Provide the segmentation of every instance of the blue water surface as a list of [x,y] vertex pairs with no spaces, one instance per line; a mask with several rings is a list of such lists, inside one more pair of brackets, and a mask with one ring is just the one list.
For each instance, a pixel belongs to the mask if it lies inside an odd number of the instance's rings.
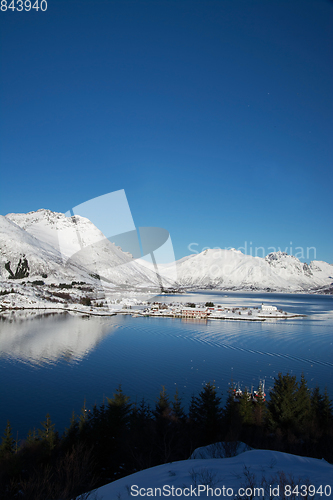
[[260,380],[264,380],[267,394],[279,372],[292,374],[300,377],[303,372],[310,388],[318,385],[323,391],[326,386],[333,399],[333,296],[277,294],[206,292],[196,292],[190,294],[160,296],[158,300],[169,302],[202,302],[211,301],[229,306],[260,306],[262,302],[275,305],[285,311],[308,315],[301,318],[260,322],[219,320],[215,321],[185,320],[173,318],[136,317],[120,315],[104,318],[75,316],[68,314],[58,314],[25,319],[14,317],[0,322],[0,433],[10,419],[14,436],[24,439],[29,429],[38,428],[48,412],[60,433],[68,426],[73,411],[78,415],[84,403],[88,409],[112,396],[119,384],[133,402],[144,398],[153,406],[160,390],[164,386],[172,399],[177,388],[186,408],[192,395],[198,393],[207,381],[214,382],[224,399],[231,382],[256,389]]

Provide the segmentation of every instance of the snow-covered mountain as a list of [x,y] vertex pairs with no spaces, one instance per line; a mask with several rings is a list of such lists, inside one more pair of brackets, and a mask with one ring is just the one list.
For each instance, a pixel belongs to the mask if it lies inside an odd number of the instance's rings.
[[[68,218],[63,214],[43,209],[26,214],[9,214],[5,217],[0,216],[0,279],[5,280],[21,271],[28,265],[29,279],[43,279],[50,283],[56,281],[84,281],[92,284],[98,275],[111,286],[124,286],[129,288],[153,287],[158,290],[160,282],[153,265],[140,259],[134,259],[131,254],[124,251],[106,238],[100,230],[88,219],[77,215]],[[333,265],[319,261],[314,261],[309,264],[300,262],[297,258],[282,252],[271,253],[264,258],[249,256],[237,250],[211,249],[184,258],[176,262],[177,271],[176,276],[174,263],[158,267],[165,287],[194,288],[210,288],[234,290],[263,290],[295,292],[325,289],[333,282]]]
[[26,273],[30,277],[37,278],[52,277],[53,280],[63,281],[76,280],[92,281],[91,277],[85,268],[79,265],[72,263],[64,264],[61,253],[55,248],[46,242],[40,240],[23,229],[6,217],[0,216],[0,275],[1,279],[8,279],[11,274],[15,275],[18,269],[20,261],[27,263]]
[[86,218],[78,216],[67,217],[63,214],[42,209],[28,214],[10,214],[0,219],[0,253],[1,257],[0,276],[4,278],[9,277],[5,264],[10,260],[13,273],[19,261],[24,254],[29,266],[29,277],[39,278],[47,276],[49,281],[56,280],[92,282],[98,274],[105,282],[118,286],[137,287],[151,286],[158,287],[159,283],[154,269],[148,269],[140,265],[132,256],[108,240],[94,224]]
[[[329,285],[333,280],[333,266],[325,262],[313,261],[309,265],[301,262],[295,257],[282,252],[271,253],[264,258],[245,255],[240,251],[233,249],[229,250],[219,249],[209,249],[177,261],[177,285],[181,287],[189,287],[243,290],[270,290],[294,292],[310,290],[315,288]],[[168,266],[164,266],[164,272],[168,275]]]

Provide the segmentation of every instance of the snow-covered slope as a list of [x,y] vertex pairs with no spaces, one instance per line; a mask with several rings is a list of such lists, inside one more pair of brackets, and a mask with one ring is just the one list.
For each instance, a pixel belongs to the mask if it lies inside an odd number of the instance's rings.
[[208,455],[206,459],[193,459],[165,464],[138,472],[97,489],[96,494],[100,500],[111,500],[137,497],[164,498],[169,497],[183,500],[187,498],[256,498],[266,499],[305,498],[308,492],[307,498],[333,498],[333,466],[325,461],[311,458],[298,456],[275,451],[259,450],[250,450],[229,458],[212,458]]
[[[333,266],[324,262],[312,262],[308,265],[301,262],[295,257],[282,252],[271,253],[265,258],[249,256],[237,250],[210,249],[177,262],[178,287],[199,287],[204,288],[208,287],[241,290],[276,290],[293,292],[299,290],[309,290],[315,287],[327,285],[333,281]],[[168,270],[167,265],[164,270],[167,276]]]
[[[35,279],[47,274],[49,279],[82,281],[91,282],[96,274],[112,285],[136,288],[141,287],[154,287],[158,289],[160,282],[153,264],[140,259],[133,259],[132,255],[124,251],[106,238],[100,230],[88,219],[77,215],[68,218],[63,214],[42,209],[28,214],[10,214],[0,219],[0,278],[5,279],[10,275],[4,264],[10,261],[11,269],[14,273],[19,260],[25,255],[30,267],[29,277]],[[309,291],[328,287],[333,281],[333,265],[319,261],[314,261],[309,264],[300,262],[297,258],[282,252],[271,253],[264,258],[245,255],[237,250],[212,249],[182,258],[176,263],[177,273],[174,264],[159,265],[164,287],[203,288],[212,288],[234,290],[268,290],[293,292],[298,291]]]
[[[28,214],[8,214],[4,219],[9,222],[14,223],[21,228],[21,240],[25,242],[26,236],[34,237],[36,254],[39,248],[49,248],[66,269],[77,268],[84,269],[87,275],[98,275],[115,285],[133,287],[158,286],[158,279],[154,271],[143,267],[129,254],[108,240],[96,226],[86,218],[78,216],[67,217],[63,214],[42,209]],[[4,223],[0,230],[0,249],[3,263],[12,253],[13,243],[4,244],[8,239]],[[45,261],[44,266],[40,266],[38,274],[42,274],[41,269],[44,268],[44,273],[53,275]],[[15,245],[17,249],[17,258],[20,253],[25,252],[20,243]],[[75,277],[69,275],[67,279],[82,279],[81,273]],[[8,276],[2,264],[2,277]],[[36,276],[34,265],[31,269],[31,275]],[[30,251],[28,261],[32,258],[33,252]],[[18,232],[16,240],[20,239]],[[53,257],[49,260],[53,261]]]
[[104,251],[109,250],[109,256],[110,264],[115,266],[123,264],[132,260],[132,256],[122,251],[107,239],[97,227],[85,217],[77,216],[67,217],[63,214],[50,211],[50,210],[41,209],[35,212],[30,212],[26,214],[7,214],[6,218],[14,222],[23,229],[40,240],[48,244],[59,251],[65,260],[74,256],[83,249],[91,248],[90,254],[80,255],[81,260],[85,260],[85,266],[91,263],[89,257],[93,257],[93,249],[94,245],[101,246],[101,242],[105,245]]
[[14,275],[20,259],[26,259],[29,267],[29,276],[38,279],[44,276],[51,277],[56,280],[83,280],[89,282],[93,281],[85,268],[74,263],[68,263],[68,265],[64,265],[63,259],[59,251],[47,243],[36,238],[17,225],[6,217],[0,216],[0,275],[1,279],[5,279],[9,278],[9,272],[4,265],[8,264]]

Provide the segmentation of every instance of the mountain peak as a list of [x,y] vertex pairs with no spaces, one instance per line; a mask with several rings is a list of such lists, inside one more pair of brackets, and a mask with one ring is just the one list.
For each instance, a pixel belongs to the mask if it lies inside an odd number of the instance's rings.
[[0,218],[0,277],[9,278],[4,264],[11,260],[15,266],[24,252],[29,263],[31,277],[39,277],[46,274],[49,280],[67,279],[71,281],[90,281],[98,275],[115,285],[124,286],[157,286],[159,282],[155,271],[144,268],[128,253],[123,251],[103,235],[101,231],[87,218],[77,215],[68,217],[64,214],[45,209],[41,209],[25,214],[9,214],[5,217]]
[[[72,265],[71,276],[74,281],[83,280],[83,274],[87,277],[98,274],[116,285],[137,286],[149,286],[158,284],[158,280],[153,270],[141,264],[108,240],[102,233],[89,219],[76,215],[71,217],[46,209],[41,209],[25,214],[9,214],[5,217],[0,217],[1,230],[0,239],[0,251],[2,263],[2,271],[0,265],[0,276],[8,277],[3,264],[11,260],[15,265],[23,253],[27,256],[32,276],[39,276],[43,273],[52,276],[65,277],[67,272],[64,266],[68,262]],[[298,291],[310,291],[317,287],[327,286],[333,279],[333,266],[325,262],[313,261],[309,265],[302,262],[296,257],[282,251],[272,252],[263,258],[245,254],[234,248],[225,249],[219,248],[208,248],[177,261],[177,283],[174,273],[169,266],[161,266],[160,273],[169,286],[239,290],[269,290],[293,292]]]

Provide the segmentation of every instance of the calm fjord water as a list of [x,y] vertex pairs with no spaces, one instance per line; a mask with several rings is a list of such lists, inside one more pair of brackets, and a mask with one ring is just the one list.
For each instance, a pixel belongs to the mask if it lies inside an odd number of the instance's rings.
[[73,409],[78,415],[85,399],[87,408],[101,404],[104,397],[111,396],[120,383],[132,401],[144,399],[153,404],[163,384],[172,397],[177,387],[187,405],[192,394],[199,392],[205,382],[213,381],[225,397],[231,380],[249,388],[256,387],[260,379],[265,379],[267,393],[279,371],[299,376],[303,372],[311,388],[318,384],[323,391],[326,386],[333,399],[333,296],[218,292],[202,293],[198,292],[184,295],[161,296],[158,300],[166,302],[202,302],[211,301],[229,306],[260,306],[262,302],[275,305],[284,310],[307,315],[303,318],[259,322],[214,320],[201,321],[166,318],[136,317],[118,315],[109,318],[73,316],[66,313],[28,319],[4,320],[0,322],[0,404],[0,434],[9,418],[15,437],[17,430],[21,439],[25,437],[29,429],[38,428],[48,412],[60,433],[68,426]]

